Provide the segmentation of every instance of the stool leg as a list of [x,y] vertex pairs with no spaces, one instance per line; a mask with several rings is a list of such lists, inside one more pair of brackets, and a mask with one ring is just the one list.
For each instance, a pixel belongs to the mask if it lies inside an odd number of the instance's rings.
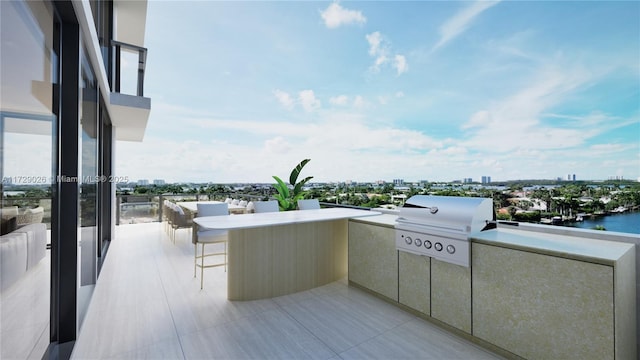
[[201,266],[201,291],[203,288],[203,284],[204,266],[204,244],[205,246],[204,242],[202,245],[202,249]]
[[194,243],[194,278],[196,277],[197,261],[197,243]]

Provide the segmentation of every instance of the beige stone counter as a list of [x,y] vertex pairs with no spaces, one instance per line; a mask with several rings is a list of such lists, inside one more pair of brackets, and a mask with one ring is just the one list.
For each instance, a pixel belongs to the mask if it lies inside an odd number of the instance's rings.
[[363,218],[353,218],[349,219],[348,238],[348,275],[350,283],[359,285],[394,301],[398,301],[398,256],[395,247],[395,231],[394,226],[396,216],[385,214]]
[[374,225],[378,226],[389,227],[394,228],[397,217],[397,215],[385,214],[380,214],[382,215],[371,216],[360,218],[354,218],[350,220],[353,222],[357,222]]
[[472,235],[472,296],[473,336],[528,359],[636,359],[635,251],[634,245],[579,237],[507,228],[499,228]]
[[630,244],[599,240],[582,237],[571,236],[523,230],[516,228],[501,228],[477,233],[471,235],[473,242],[484,243],[490,245],[495,245],[542,254],[612,266],[626,253],[634,246]]
[[349,219],[349,282],[370,290],[425,318],[448,327],[455,332],[508,357],[532,359],[636,359],[636,270],[635,245],[597,239],[598,234],[587,234],[569,229],[507,227],[471,234],[471,267],[467,268],[426,257],[397,251],[394,238],[396,214]]

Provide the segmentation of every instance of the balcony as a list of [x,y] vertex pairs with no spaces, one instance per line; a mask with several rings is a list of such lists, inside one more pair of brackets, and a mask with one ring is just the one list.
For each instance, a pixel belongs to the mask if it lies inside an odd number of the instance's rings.
[[[512,354],[469,336],[470,330],[459,331],[464,325],[448,326],[465,317],[464,310],[436,315],[433,288],[430,309],[421,309],[411,299],[413,290],[403,299],[395,300],[399,283],[380,281],[392,267],[377,266],[382,273],[355,267],[364,263],[389,264],[373,256],[387,257],[398,264],[404,256],[394,255],[394,246],[384,249],[388,233],[376,238],[380,231],[393,231],[379,228],[375,220],[361,219],[350,225],[348,278],[310,290],[271,299],[252,301],[228,301],[226,291],[227,275],[222,268],[207,269],[204,290],[199,290],[200,278],[193,278],[193,248],[188,230],[179,230],[175,245],[170,241],[154,211],[139,213],[130,209],[130,214],[120,213],[121,224],[134,223],[118,226],[75,346],[73,357],[170,358],[333,358],[442,358],[473,359],[518,358]],[[567,280],[577,274],[564,270],[550,281],[542,277],[547,271],[533,272],[526,269],[522,261],[499,256],[509,249],[498,249],[484,241],[473,244],[475,257],[482,253],[484,261],[498,259],[495,269],[501,266],[512,270],[488,272],[475,265],[473,276],[484,276],[486,292],[486,280],[505,273],[530,273],[549,290],[555,287],[591,294],[585,306],[576,308],[593,316],[582,316],[580,329],[589,329],[589,319],[601,312],[594,307],[594,289],[607,289],[607,279],[585,272],[587,281],[576,283]],[[10,315],[26,313],[15,309],[26,306],[47,310],[49,297],[33,295],[37,302],[22,302],[22,289],[45,288],[48,280],[50,259],[48,250],[47,257],[25,275],[21,283],[2,294],[3,323],[23,321]],[[543,226],[550,236],[569,233],[585,243],[595,238],[640,243],[639,236]],[[3,345],[3,355],[38,353],[38,348],[32,351],[19,347],[26,337],[38,339],[48,324],[34,324],[29,320],[16,328],[23,328],[15,340]],[[511,328],[492,321],[481,326],[474,322],[472,332],[477,334],[483,331],[486,337]],[[530,301],[533,296],[529,293],[521,302],[541,318],[540,311],[548,304]],[[453,267],[432,263],[430,269],[432,285],[438,276],[445,275]],[[514,242],[518,232],[534,225],[521,224],[518,229],[510,229]],[[516,291],[508,291],[500,296],[508,297],[515,292],[524,293],[531,287],[527,284]],[[362,247],[375,241],[378,254]],[[552,258],[552,262],[576,263],[575,259]],[[136,223],[135,215],[149,216],[146,223]],[[459,309],[454,295],[447,303],[449,307]],[[605,333],[607,338],[625,338],[613,331]],[[541,347],[539,340],[529,339],[531,347]],[[139,199],[151,203],[158,200],[126,198],[129,204]],[[364,242],[353,234],[369,233]],[[626,284],[627,291],[637,292],[637,278],[635,287]],[[602,264],[594,262],[586,266],[600,268]],[[482,313],[474,307],[474,318]],[[616,352],[615,358],[627,359]],[[197,200],[193,197],[173,200]],[[482,288],[474,285],[474,294]]]
[[[355,271],[351,264],[362,263],[362,255],[371,260],[375,253],[365,253],[352,236],[363,228],[380,249],[385,247],[375,237],[378,232],[376,220],[356,220],[360,229],[349,233],[349,278],[313,289],[271,299],[251,301],[228,301],[226,294],[226,274],[223,268],[207,269],[204,290],[199,290],[200,279],[193,277],[193,248],[188,230],[179,230],[175,246],[169,239],[159,222],[118,226],[78,340],[72,357],[171,358],[426,358],[476,359],[521,358],[512,353],[449,325],[447,316],[464,319],[462,312],[438,315],[441,320],[423,315],[430,310],[419,310],[409,302],[398,302],[383,293],[388,284],[375,281],[378,274]],[[498,259],[496,266],[510,267],[516,272],[535,275],[534,279],[550,289],[557,288],[591,294],[584,308],[577,308],[578,312],[591,312],[594,316],[579,316],[580,324],[570,336],[589,328],[591,319],[601,311],[593,307],[592,289],[607,289],[610,278],[593,277],[589,272],[587,282],[572,283],[572,271],[546,277],[511,264],[520,260],[503,261],[500,254],[509,250],[495,248],[485,240],[473,245],[484,260]],[[485,332],[487,338],[510,328],[496,322],[474,323],[473,333]],[[584,242],[603,237],[602,232],[572,230],[546,227],[549,236],[554,237],[553,231],[570,232]],[[618,341],[638,341],[627,337],[636,330],[621,334],[616,326],[600,324],[597,331],[605,327],[606,338]],[[538,312],[549,304],[536,302],[530,294],[521,302],[543,319],[545,315]],[[603,236],[608,240],[640,243],[639,236],[612,233]],[[543,348],[548,345],[537,339],[529,338],[513,345],[517,347],[524,344],[528,349]],[[622,287],[637,297],[636,271],[629,270],[634,279]],[[550,262],[571,265],[580,261],[551,256]],[[494,275],[477,265],[474,272],[486,280]],[[439,269],[452,270],[442,264],[431,264],[431,278]],[[604,358],[629,359],[616,345],[615,355]],[[506,233],[518,240],[518,231],[526,231],[527,225],[520,230],[509,229]],[[625,313],[625,322],[635,329],[630,313]],[[451,297],[449,304],[457,310],[458,301]],[[557,324],[558,329],[550,328],[547,334],[562,328],[567,324]],[[601,264],[591,263],[587,267],[601,269]],[[530,291],[526,284],[516,291]],[[391,254],[390,258],[400,262],[401,257]],[[510,297],[512,292],[507,291],[503,296]],[[435,308],[432,299],[432,317]]]
[[110,102],[110,115],[113,126],[117,128],[117,140],[138,141],[142,140],[149,116],[151,105],[151,99],[144,96],[144,84],[147,49],[142,47],[118,41],[112,39],[111,43],[114,55],[114,62],[112,72]]
[[[227,275],[222,268],[207,269],[204,290],[199,290],[200,278],[193,278],[193,248],[188,230],[178,230],[175,246],[169,239],[158,219],[157,207],[149,206],[150,211],[119,213],[122,225],[118,226],[74,350],[73,358],[160,358],[400,358],[437,358],[472,359],[519,358],[514,354],[470,336],[470,330],[464,330],[464,310],[460,311],[455,296],[450,296],[447,305],[457,311],[434,316],[436,307],[433,299],[427,309],[421,309],[411,301],[413,288],[404,300],[397,301],[399,276],[395,274],[396,284],[389,280],[387,260],[372,258],[380,256],[398,262],[406,255],[395,255],[394,245],[386,240],[391,229],[378,226],[388,221],[363,218],[349,225],[349,278],[310,290],[271,299],[252,301],[228,301],[226,291]],[[495,279],[496,274],[529,273],[548,290],[555,287],[589,294],[587,303],[575,309],[594,315],[580,317],[581,325],[574,329],[589,329],[590,319],[601,313],[594,305],[594,289],[607,290],[609,279],[582,272],[586,281],[574,283],[568,280],[576,275],[571,271],[561,271],[558,276],[542,277],[560,263],[578,263],[555,255],[550,266],[537,272],[528,271],[521,260],[499,256],[510,249],[499,249],[485,240],[474,244],[474,260],[481,253],[485,262],[496,258],[495,267],[475,267],[473,276],[484,277],[484,288],[494,294],[500,293],[486,286],[487,280]],[[25,314],[15,309],[25,306],[47,310],[49,297],[33,295],[36,302],[22,302],[23,289],[45,288],[49,277],[49,251],[47,257],[24,277],[21,284],[2,294],[3,323],[20,323],[15,340],[3,344],[2,355],[24,357],[41,350],[22,349],[20,344],[36,342],[22,340],[28,337],[39,338],[48,325],[12,318],[11,314]],[[601,239],[634,243],[637,254],[640,237],[636,235],[542,226],[550,237],[568,234],[583,242]],[[485,339],[504,331],[510,332],[511,327],[494,322],[473,323],[473,334],[484,332]],[[549,304],[532,301],[533,295],[523,296],[522,303],[537,316]],[[429,270],[432,284],[438,276],[447,275],[453,266],[432,263]],[[519,231],[525,231],[536,225],[520,224],[519,229],[509,229],[510,241],[517,241]],[[517,290],[503,292],[497,303],[517,292],[521,295],[532,287],[526,283]],[[637,297],[638,279],[632,270],[634,279],[622,286]],[[630,334],[621,334],[608,323],[605,337],[621,339]],[[122,197],[129,203],[155,203],[160,197],[144,199]],[[173,200],[210,200],[182,194]],[[530,348],[545,347],[539,340],[529,339]],[[375,263],[374,268],[353,268],[366,262]],[[603,268],[595,259],[584,268]],[[364,248],[369,243],[376,243],[376,251]],[[610,358],[627,359],[620,351]],[[151,222],[136,223],[139,215]],[[356,234],[368,233],[364,243]],[[474,318],[482,313],[474,307]],[[474,294],[482,288],[474,285]],[[509,271],[491,270],[506,267]],[[389,220],[394,215],[381,215]],[[509,306],[508,300],[499,306]],[[541,259],[539,253],[531,258]]]
[[119,225],[94,293],[93,299],[71,358],[170,358],[174,359],[217,358],[235,359],[250,358],[310,358],[327,359],[339,356],[343,358],[411,358],[496,359],[500,357],[359,289],[347,285],[346,279],[304,292],[265,300],[234,302],[226,299],[226,275],[223,268],[208,269],[204,289],[200,291],[200,280],[193,277],[193,245],[186,229],[179,232],[175,246],[171,243],[159,223]]

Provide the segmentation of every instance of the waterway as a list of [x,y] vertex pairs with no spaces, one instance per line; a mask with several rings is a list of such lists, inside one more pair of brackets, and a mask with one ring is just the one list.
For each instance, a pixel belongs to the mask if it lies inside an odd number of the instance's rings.
[[602,216],[595,218],[586,218],[583,222],[569,223],[565,225],[580,228],[592,229],[597,226],[603,226],[608,231],[624,232],[627,233],[640,234],[640,212],[628,212],[626,213]]

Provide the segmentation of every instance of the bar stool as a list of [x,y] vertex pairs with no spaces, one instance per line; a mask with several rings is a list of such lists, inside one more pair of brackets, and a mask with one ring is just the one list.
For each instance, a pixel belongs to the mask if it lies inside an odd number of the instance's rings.
[[[227,244],[227,236],[228,232],[225,230],[207,230],[198,228],[198,230],[193,233],[194,255],[194,279],[196,276],[197,267],[201,267],[201,289],[203,289],[203,284],[204,268],[224,266],[226,272],[227,258],[226,246]],[[196,217],[218,216],[229,215],[228,203],[207,203],[197,205],[198,212]],[[205,254],[205,244],[223,244],[225,250]],[[214,256],[219,256],[224,255],[224,260],[222,263],[218,263],[205,265],[204,260],[205,257]],[[202,245],[201,255],[198,255],[198,244]],[[198,259],[200,259],[200,264],[198,264]]]

